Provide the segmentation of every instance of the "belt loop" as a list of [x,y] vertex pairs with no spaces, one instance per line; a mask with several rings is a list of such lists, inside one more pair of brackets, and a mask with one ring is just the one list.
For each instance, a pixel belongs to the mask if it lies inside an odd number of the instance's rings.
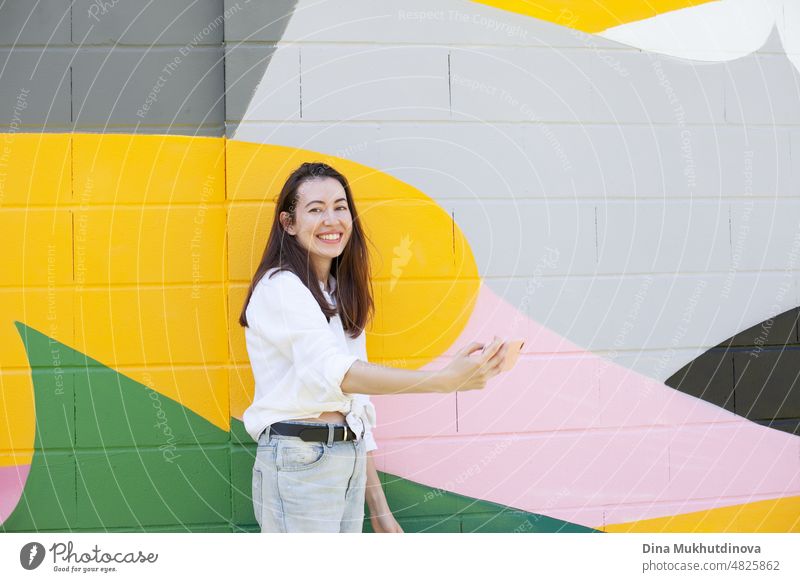
[[327,424],[328,432],[328,439],[327,444],[328,448],[333,446],[334,438],[334,429],[333,424],[329,423],[325,423]]

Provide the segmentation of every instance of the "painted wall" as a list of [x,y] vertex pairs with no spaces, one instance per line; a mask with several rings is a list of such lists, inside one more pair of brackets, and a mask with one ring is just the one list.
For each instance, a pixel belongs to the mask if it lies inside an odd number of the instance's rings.
[[0,526],[5,530],[131,530],[252,531],[255,525],[249,497],[253,447],[239,420],[252,395],[252,379],[236,315],[263,246],[279,185],[302,160],[326,160],[348,175],[372,240],[378,314],[368,334],[369,360],[409,368],[439,368],[464,344],[496,335],[527,338],[518,367],[479,393],[378,397],[378,463],[390,504],[407,531],[800,531],[800,336],[800,204],[797,199],[800,105],[794,8],[776,0],[701,2],[610,2],[602,13],[573,2],[549,0],[534,14],[521,2],[273,2],[50,2],[5,4],[0,11],[1,72],[0,235],[7,251],[0,282],[0,405],[7,430],[0,430]]

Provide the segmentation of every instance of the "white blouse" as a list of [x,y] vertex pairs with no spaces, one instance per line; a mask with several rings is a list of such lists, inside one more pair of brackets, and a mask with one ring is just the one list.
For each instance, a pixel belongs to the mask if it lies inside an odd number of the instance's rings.
[[[266,427],[275,422],[305,418],[318,418],[322,412],[337,411],[346,415],[346,422],[358,436],[364,431],[366,451],[378,449],[371,431],[375,424],[375,409],[367,395],[342,393],[341,383],[348,369],[358,359],[367,361],[365,332],[353,340],[344,331],[338,313],[328,321],[310,291],[295,273],[282,270],[270,278],[276,268],[271,268],[261,279],[255,287],[246,311],[248,325],[245,329],[246,345],[255,381],[254,401],[244,412],[243,421],[247,431],[256,442]],[[331,296],[336,287],[336,279],[329,275],[330,295],[320,283],[323,294],[332,306],[336,300]]]

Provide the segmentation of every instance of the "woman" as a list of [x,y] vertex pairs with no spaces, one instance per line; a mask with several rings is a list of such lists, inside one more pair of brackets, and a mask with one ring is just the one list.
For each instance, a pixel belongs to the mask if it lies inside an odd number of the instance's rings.
[[369,507],[371,523],[376,532],[402,532],[389,509],[370,452],[377,448],[372,435],[376,415],[367,395],[434,392],[479,389],[500,370],[506,347],[497,339],[476,358],[469,355],[485,347],[475,342],[460,351],[449,365],[439,371],[414,371],[368,364],[364,331],[374,311],[366,239],[346,177],[324,163],[304,163],[289,176],[279,195],[274,218],[264,254],[251,283],[239,320],[245,328],[246,343],[255,381],[255,396],[243,419],[248,433],[259,443],[253,471],[253,508],[262,532],[362,532],[365,497]]

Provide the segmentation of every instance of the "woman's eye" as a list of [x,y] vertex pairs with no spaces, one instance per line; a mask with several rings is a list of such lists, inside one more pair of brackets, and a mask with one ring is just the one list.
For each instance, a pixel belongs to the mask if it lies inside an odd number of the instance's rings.
[[[345,206],[341,206],[336,208],[338,209],[336,210],[345,210],[345,212],[348,208]],[[320,208],[312,208],[314,209],[310,209],[309,212],[317,212],[321,210]]]

